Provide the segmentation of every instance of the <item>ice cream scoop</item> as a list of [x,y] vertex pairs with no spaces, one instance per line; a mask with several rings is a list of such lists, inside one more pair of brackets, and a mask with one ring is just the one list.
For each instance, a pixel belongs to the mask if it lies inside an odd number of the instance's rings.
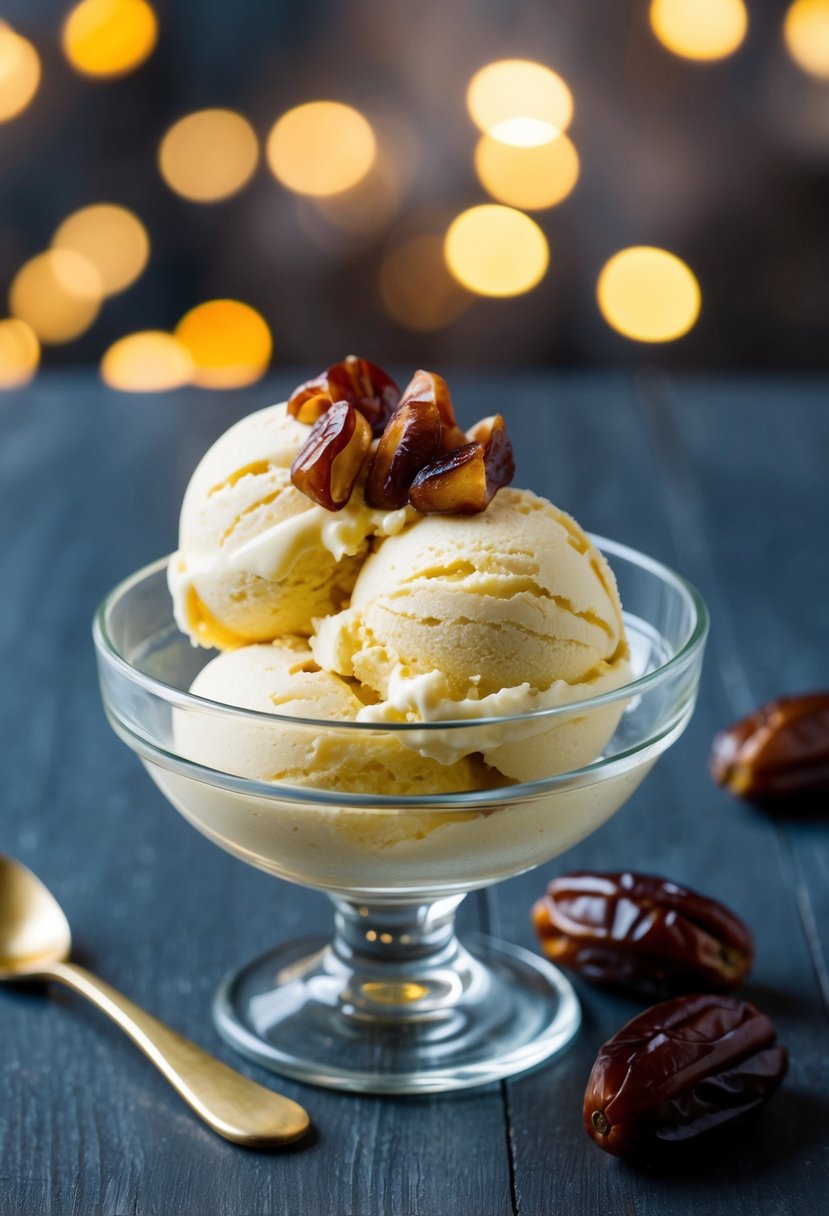
[[195,644],[226,649],[290,634],[310,635],[312,618],[336,611],[346,603],[367,549],[368,536],[388,534],[403,526],[407,512],[380,512],[367,507],[359,487],[343,511],[332,512],[315,505],[291,483],[291,463],[308,436],[309,428],[290,416],[282,403],[244,417],[221,436],[202,458],[190,481],[182,505],[178,551],[169,561],[169,580],[177,623]]
[[[609,565],[575,521],[546,500],[524,490],[503,489],[484,512],[473,517],[422,515],[401,533],[384,541],[362,566],[347,610],[319,621],[311,647],[320,666],[367,685],[381,700],[360,710],[360,718],[382,721],[431,721],[505,716],[560,706],[620,687],[630,676],[619,594]],[[485,758],[505,775],[525,781],[588,761],[598,755],[619,718],[622,706],[615,702],[603,713],[592,713],[587,726],[574,715],[552,725],[543,721],[494,732]]]
[[[283,715],[279,722],[241,717],[229,723],[209,714],[179,713],[176,722],[176,743],[182,754],[195,761],[232,774],[274,783],[367,793],[411,795],[491,788],[504,782],[475,755],[465,756],[446,766],[401,744],[394,735],[369,729],[337,731],[330,723],[355,721],[364,704],[353,686],[337,675],[319,668],[305,640],[285,637],[272,644],[254,644],[218,655],[201,670],[190,690],[202,698],[264,714]],[[325,731],[316,727],[312,721],[326,721]]]

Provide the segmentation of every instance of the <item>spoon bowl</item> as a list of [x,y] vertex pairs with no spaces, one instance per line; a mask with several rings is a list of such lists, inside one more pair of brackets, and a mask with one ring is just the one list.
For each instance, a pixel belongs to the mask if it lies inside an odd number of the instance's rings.
[[41,973],[44,966],[67,960],[71,947],[71,936],[69,924],[60,906],[48,889],[27,867],[0,853],[0,979],[24,978]]

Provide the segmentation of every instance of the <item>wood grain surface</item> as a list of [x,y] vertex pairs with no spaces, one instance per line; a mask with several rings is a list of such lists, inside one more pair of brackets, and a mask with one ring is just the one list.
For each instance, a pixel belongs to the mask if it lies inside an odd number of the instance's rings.
[[174,547],[180,497],[200,453],[235,417],[278,398],[304,374],[304,369],[242,393],[129,396],[110,393],[88,375],[41,377],[29,390],[0,396],[0,848],[30,865],[51,887],[70,916],[78,959],[226,1061],[305,1104],[317,1130],[304,1146],[269,1155],[234,1148],[204,1129],[141,1056],[92,1010],[59,991],[0,991],[0,1216],[295,1216],[487,1216],[606,1213],[804,1215],[829,1211],[829,815],[774,820],[718,792],[706,772],[713,731],[775,693],[829,686],[829,381],[676,379],[586,374],[451,378],[462,421],[502,410],[517,449],[518,479],[573,513],[584,526],[646,550],[696,582],[712,610],[712,632],[697,712],[688,730],[619,815],[562,859],[464,901],[460,928],[484,928],[532,948],[528,909],[552,874],[572,868],[637,868],[668,875],[728,902],[755,929],[759,956],[746,993],[772,1017],[792,1054],[787,1085],[765,1111],[667,1171],[637,1171],[598,1152],[581,1130],[581,1096],[596,1048],[640,1007],[579,985],[586,1021],[576,1044],[556,1062],[511,1081],[455,1096],[403,1099],[346,1096],[280,1079],[240,1060],[219,1041],[208,1015],[211,996],[227,969],[279,942],[330,924],[326,898],[251,870],[202,839],[166,804],[133,755],[111,734],[100,706],[90,632],[94,606],[117,579]]

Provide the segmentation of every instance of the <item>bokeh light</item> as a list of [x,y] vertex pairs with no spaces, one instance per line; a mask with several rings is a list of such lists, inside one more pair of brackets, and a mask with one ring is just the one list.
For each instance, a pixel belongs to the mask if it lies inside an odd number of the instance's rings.
[[380,296],[388,312],[399,324],[414,331],[427,332],[444,328],[459,318],[470,306],[472,298],[448,273],[444,253],[444,241],[439,235],[419,235],[406,240],[389,253],[382,263],[379,280]]
[[300,194],[315,196],[331,195],[352,188],[370,171],[376,157],[376,139],[369,121],[353,107],[334,101],[315,101],[291,109],[276,122],[268,137],[266,151],[268,163],[274,175],[283,185]]
[[532,147],[549,142],[560,133],[560,128],[549,122],[541,119],[528,117],[515,117],[502,120],[492,127],[488,134],[502,143],[518,147]]
[[0,122],[5,122],[15,117],[27,107],[36,93],[41,77],[40,59],[32,43],[19,35],[6,23],[0,20]]
[[175,192],[192,201],[207,203],[227,198],[242,189],[254,173],[259,159],[259,147],[257,137],[249,122],[241,114],[225,109],[207,109],[189,114],[174,124],[163,137],[159,150],[159,169],[167,185]]
[[194,365],[193,382],[202,387],[218,389],[242,387],[259,380],[269,366],[272,350],[272,338],[266,322],[256,310],[241,302],[230,299],[217,299],[202,304],[189,311],[176,326],[175,336],[188,351]]
[[795,0],[786,13],[784,24],[784,38],[789,52],[796,64],[805,71],[820,78],[829,78],[829,0]]
[[544,234],[535,222],[521,212],[508,207],[493,204],[473,207],[463,212],[452,222],[446,235],[444,247],[446,262],[451,272],[462,285],[480,295],[499,297],[515,296],[531,290],[543,277],[549,262],[549,248]]
[[570,194],[575,186],[579,175],[579,159],[575,147],[567,135],[561,134],[543,143],[523,146],[505,143],[489,134],[483,134],[479,140],[475,152],[475,168],[481,184],[498,201],[520,209],[531,210],[548,208],[560,202]]
[[544,143],[567,128],[573,116],[573,99],[570,91],[563,79],[545,65],[529,60],[512,59],[498,61],[485,65],[472,78],[467,89],[467,104],[470,115],[479,128],[502,142],[520,146]]
[[104,295],[114,295],[124,290],[137,279],[144,269],[149,258],[150,244],[146,230],[140,220],[130,211],[114,204],[94,204],[71,214],[58,228],[53,238],[53,247],[72,250],[86,258],[98,271]]
[[16,318],[0,319],[0,389],[16,388],[26,384],[32,379],[38,367],[40,356],[40,346],[36,335],[26,323]]
[[115,77],[134,71],[150,56],[154,49],[158,38],[158,24],[154,9],[144,0],[83,0],[70,11],[63,26],[62,43],[65,55],[72,66],[80,73],[95,77]]
[[694,60],[717,60],[732,54],[743,43],[748,27],[748,14],[743,0],[652,0],[650,8],[650,23],[655,35],[664,46],[677,55]]
[[101,361],[100,374],[105,383],[119,391],[134,392],[156,392],[178,388],[192,381],[194,370],[193,361],[187,348],[173,335],[162,331],[142,331],[128,335],[114,343],[105,353]]
[[14,316],[28,324],[42,342],[57,344],[71,341],[87,330],[97,317],[103,296],[101,279],[94,265],[80,254],[68,249],[51,249],[32,258],[20,269],[12,282],[9,294],[10,311]]
[[625,337],[642,342],[665,342],[674,340],[686,334],[696,322],[701,307],[701,293],[696,277],[683,261],[666,250],[645,246],[626,248],[613,256],[602,269],[597,284],[597,297],[600,310],[607,323]]

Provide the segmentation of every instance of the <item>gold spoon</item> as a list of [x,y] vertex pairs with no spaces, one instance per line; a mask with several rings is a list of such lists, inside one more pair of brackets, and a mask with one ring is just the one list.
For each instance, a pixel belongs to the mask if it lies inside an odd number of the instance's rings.
[[197,1114],[218,1134],[233,1142],[251,1147],[265,1147],[288,1143],[301,1137],[310,1126],[307,1112],[296,1103],[244,1077],[156,1019],[85,969],[67,961],[71,945],[69,924],[57,901],[29,869],[0,853],[0,981],[31,979],[58,981],[79,992],[110,1017],[138,1045]]

